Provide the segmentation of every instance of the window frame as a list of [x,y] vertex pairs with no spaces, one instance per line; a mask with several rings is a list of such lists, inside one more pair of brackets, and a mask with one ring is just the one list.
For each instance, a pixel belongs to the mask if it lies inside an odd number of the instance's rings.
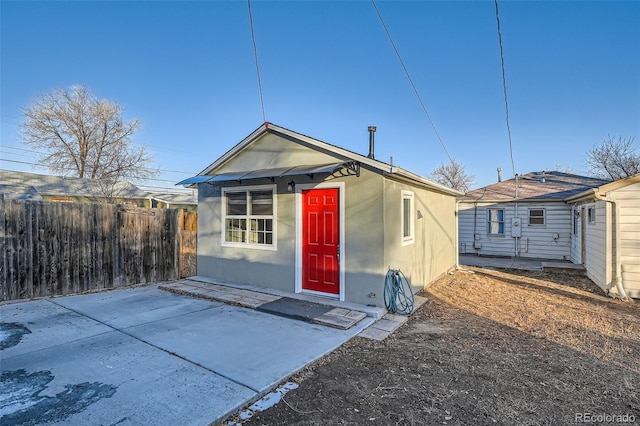
[[[528,211],[528,226],[540,226],[538,227],[546,226],[546,209],[544,208],[529,208]],[[538,218],[542,218],[542,223],[531,223],[532,218]],[[534,216],[532,217],[531,212],[534,211],[540,211],[542,212],[542,216]]]
[[586,209],[587,217],[587,223],[590,225],[595,225],[597,221],[596,218],[596,207],[593,205],[589,206],[588,205]]
[[[220,234],[221,242],[221,246],[226,247],[245,248],[272,251],[277,251],[277,184],[270,184],[268,185],[238,186],[226,187],[221,188],[221,230]],[[249,243],[251,231],[251,220],[272,220],[271,232],[272,238],[271,244],[257,243]],[[271,190],[272,196],[272,215],[254,215],[251,211],[251,192],[266,192]],[[246,233],[247,242],[232,242],[226,240],[227,229],[226,224],[228,219],[233,219],[246,220],[246,228],[242,232]],[[246,213],[241,215],[231,215],[227,214],[227,193],[240,193],[245,192],[246,206]]]
[[[413,191],[401,190],[401,196],[400,211],[401,215],[400,226],[400,233],[402,246],[410,245],[415,243],[415,194]],[[405,201],[409,201],[409,208],[408,215],[409,223],[407,224],[406,221],[407,217],[405,207]],[[406,224],[408,227],[408,234],[405,232],[407,229]]]
[[[506,226],[505,219],[505,214],[506,210],[503,208],[487,208],[487,236],[504,237],[505,235],[505,230]],[[491,220],[491,211],[502,211],[502,220],[494,221]],[[495,222],[498,223],[498,229],[500,228],[499,224],[502,223],[502,232],[491,232],[492,227],[491,224]]]

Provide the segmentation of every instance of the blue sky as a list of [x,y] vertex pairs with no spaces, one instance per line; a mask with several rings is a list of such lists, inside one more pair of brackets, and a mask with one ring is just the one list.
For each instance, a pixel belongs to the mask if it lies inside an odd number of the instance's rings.
[[[144,129],[134,137],[137,143],[146,144],[155,158],[154,166],[166,170],[151,184],[163,186],[197,173],[258,127],[262,118],[246,1],[208,1],[16,2],[3,0],[0,4],[1,50],[1,117],[0,168],[45,173],[45,169],[8,161],[36,162],[37,156],[24,150],[17,133],[22,116],[20,108],[53,89],[83,84],[99,97],[116,101],[125,108],[124,118],[141,118]],[[367,126],[376,124],[376,157],[423,175],[448,161],[396,57],[370,1],[253,1],[252,7],[267,121],[366,155],[368,148]],[[559,167],[583,174],[585,150],[609,136],[640,137],[640,1],[499,2],[515,166],[518,173]],[[474,188],[496,181],[496,167],[502,167],[504,178],[513,177],[506,126],[494,1],[377,1],[377,5],[449,153],[476,177]]]

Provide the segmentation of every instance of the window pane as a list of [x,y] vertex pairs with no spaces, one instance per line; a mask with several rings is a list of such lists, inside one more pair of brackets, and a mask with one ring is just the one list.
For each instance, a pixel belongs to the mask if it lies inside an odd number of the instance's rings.
[[272,191],[250,191],[251,201],[251,215],[273,215],[273,195]]
[[501,233],[501,229],[504,229],[500,226],[504,224],[501,224],[497,222],[490,222],[489,225],[489,233],[492,234],[496,234]]
[[272,244],[272,219],[253,219],[250,221],[251,225],[250,240],[249,242],[253,244]]
[[411,237],[411,231],[410,227],[411,225],[410,221],[411,217],[411,200],[406,198],[403,201],[403,237]]
[[225,234],[225,242],[246,242],[246,219],[226,219],[225,224],[226,231]]
[[247,215],[247,201],[245,192],[233,192],[231,193],[226,193],[227,203],[227,215]]
[[504,234],[504,209],[488,209],[488,233],[491,234],[500,234],[498,235]]
[[490,209],[489,212],[489,219],[490,221],[494,221],[503,222],[504,220],[504,210],[500,209]]

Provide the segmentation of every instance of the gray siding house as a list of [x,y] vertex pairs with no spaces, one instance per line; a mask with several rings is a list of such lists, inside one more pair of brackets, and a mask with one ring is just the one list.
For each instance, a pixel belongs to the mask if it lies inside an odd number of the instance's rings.
[[564,199],[607,183],[603,180],[554,171],[531,172],[512,179],[499,182],[471,191],[459,198],[459,250],[461,254],[474,254],[492,256],[514,256],[562,260],[569,260],[571,256],[572,228],[572,208]]
[[514,179],[496,183],[470,192],[459,198],[458,222],[459,226],[459,253],[472,254],[491,256],[524,257],[558,260],[567,260],[585,267],[588,277],[611,296],[640,298],[640,174],[614,182],[553,171],[529,173]]
[[571,206],[573,222],[571,244],[571,262],[585,265],[589,278],[606,291],[612,292],[615,296],[640,298],[640,173],[631,177],[606,184],[568,198],[567,202]]
[[421,289],[456,266],[456,246],[455,197],[460,193],[395,166],[361,155],[270,123],[265,123],[196,176],[179,183],[198,186],[198,275],[223,283],[241,284],[323,296],[355,303],[383,306],[383,287],[388,268],[399,269],[410,279],[415,289]]

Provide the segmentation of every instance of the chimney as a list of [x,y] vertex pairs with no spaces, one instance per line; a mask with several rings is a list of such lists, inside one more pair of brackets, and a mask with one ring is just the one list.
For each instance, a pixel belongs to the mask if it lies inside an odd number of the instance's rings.
[[369,151],[368,158],[375,159],[374,154],[374,134],[377,130],[376,126],[370,126],[368,127],[369,135]]
[[502,180],[502,168],[500,167],[497,168],[498,178],[498,182],[501,182]]

